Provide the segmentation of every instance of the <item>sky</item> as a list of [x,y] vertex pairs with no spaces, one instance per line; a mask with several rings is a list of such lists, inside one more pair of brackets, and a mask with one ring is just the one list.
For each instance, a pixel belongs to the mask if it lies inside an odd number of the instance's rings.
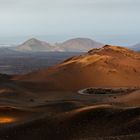
[[28,39],[33,37],[50,42],[62,42],[70,38],[80,37],[84,37],[99,41],[104,43],[118,45],[122,45],[126,46],[135,44],[140,42],[140,15],[139,17],[140,9],[140,0],[0,0],[0,44],[15,44],[20,43]]

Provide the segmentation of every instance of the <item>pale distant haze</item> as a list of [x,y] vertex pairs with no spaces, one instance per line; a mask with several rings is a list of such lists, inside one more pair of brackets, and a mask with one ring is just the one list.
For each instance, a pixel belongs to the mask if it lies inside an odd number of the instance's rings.
[[140,7],[140,0],[0,0],[0,44],[5,44],[12,43],[10,44],[20,43],[26,40],[26,39],[34,37],[51,42],[58,42],[66,40],[70,38],[79,37],[85,37],[105,43],[109,43],[119,45],[132,45],[140,42]]

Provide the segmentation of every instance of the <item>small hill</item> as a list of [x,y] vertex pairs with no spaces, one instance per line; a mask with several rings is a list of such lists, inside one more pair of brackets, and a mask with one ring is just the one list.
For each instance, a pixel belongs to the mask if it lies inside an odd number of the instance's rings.
[[58,50],[54,50],[56,49],[48,43],[43,41],[38,40],[34,38],[28,40],[22,44],[18,46],[17,46],[15,50],[18,51],[31,52],[29,51],[34,52],[39,52],[46,51],[47,52],[52,51],[56,51]]
[[38,85],[42,86],[48,90],[78,90],[82,88],[93,87],[93,86],[100,87],[121,87],[125,86],[129,87],[140,86],[140,54],[131,50],[122,47],[116,46],[105,45],[103,48],[95,49],[90,50],[89,52],[83,55],[78,56],[70,58],[62,63],[55,66],[51,68],[44,70],[42,70],[28,74],[23,76],[15,77],[15,79],[19,80],[33,83],[37,83]]
[[60,44],[58,44],[59,47],[65,51],[72,52],[70,51],[77,52],[86,52],[91,49],[96,48],[102,47],[104,45],[100,43],[87,38],[73,38],[75,39],[71,39],[64,42]]

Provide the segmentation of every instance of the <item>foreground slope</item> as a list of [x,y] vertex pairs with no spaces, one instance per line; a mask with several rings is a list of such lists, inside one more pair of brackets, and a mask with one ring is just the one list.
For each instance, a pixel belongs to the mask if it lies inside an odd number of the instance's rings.
[[39,85],[48,90],[78,90],[82,88],[93,87],[93,86],[104,87],[108,86],[111,87],[116,87],[128,86],[132,87],[136,86],[140,86],[140,54],[138,53],[122,47],[106,45],[103,48],[90,50],[88,53],[75,57],[69,59],[60,64],[49,69],[37,71],[37,72],[30,73],[26,75],[17,77],[14,77],[14,79],[28,82],[35,83],[39,86]]

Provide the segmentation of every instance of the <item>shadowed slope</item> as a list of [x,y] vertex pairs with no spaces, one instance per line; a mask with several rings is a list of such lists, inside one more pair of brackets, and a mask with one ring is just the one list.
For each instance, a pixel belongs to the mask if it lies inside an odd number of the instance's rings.
[[[115,140],[119,139],[122,140],[128,140],[129,137],[134,139],[137,135],[139,132],[139,118],[140,112],[139,108],[125,109],[124,109],[113,107],[106,105],[101,105],[97,106],[93,106],[85,107],[79,109],[75,109],[66,113],[60,114],[56,116],[46,117],[23,124],[10,129],[5,130],[0,137],[3,140],[4,136],[8,136],[7,140],[15,139],[13,140],[24,140],[28,138],[36,140],[43,140],[47,139],[49,140],[54,139],[58,139],[65,140],[66,138],[69,140],[73,140],[88,139],[90,138],[95,139],[110,140],[108,139],[114,137]],[[16,135],[12,135],[15,133],[16,131]]]

